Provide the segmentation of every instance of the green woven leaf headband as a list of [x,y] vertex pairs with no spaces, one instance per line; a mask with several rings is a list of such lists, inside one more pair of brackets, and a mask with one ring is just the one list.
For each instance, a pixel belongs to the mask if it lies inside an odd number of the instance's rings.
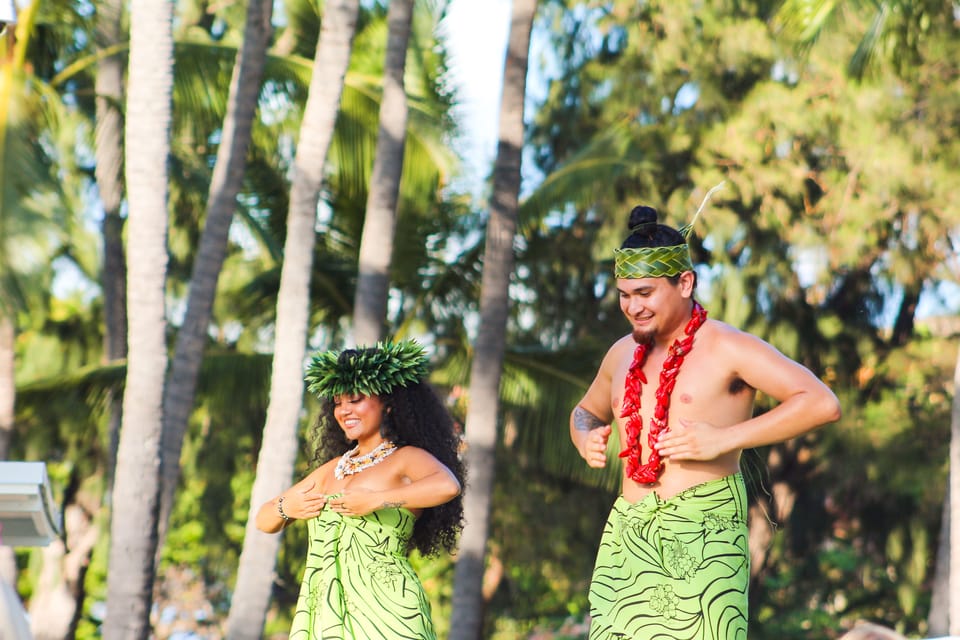
[[665,277],[671,277],[686,271],[692,271],[693,267],[689,252],[689,246],[685,243],[681,245],[614,249],[615,267],[615,278],[630,279]]
[[363,347],[338,351],[332,350],[315,354],[308,365],[305,376],[309,391],[322,398],[330,398],[341,395],[356,393],[381,396],[426,378],[428,374],[428,358],[421,345],[411,340],[395,342],[379,342],[373,347]]
[[[671,246],[620,248],[614,250],[615,278],[634,279],[653,277],[672,277],[684,272],[694,270],[687,242]],[[679,232],[685,240],[688,238],[699,215],[714,192],[723,186],[724,182],[720,182],[708,191],[690,223],[680,228]]]

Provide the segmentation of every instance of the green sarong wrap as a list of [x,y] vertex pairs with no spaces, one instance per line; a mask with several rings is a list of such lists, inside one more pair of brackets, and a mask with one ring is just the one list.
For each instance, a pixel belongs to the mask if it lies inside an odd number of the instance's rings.
[[744,640],[747,636],[749,568],[746,489],[740,473],[696,485],[664,501],[652,492],[639,502],[631,503],[621,496],[614,505],[603,532],[589,593],[591,612],[590,640],[628,639],[633,640]]
[[304,575],[289,638],[293,640],[435,640],[429,604],[420,582],[407,557],[407,543],[414,527],[415,517],[408,509],[386,508],[361,517],[348,517],[326,508],[319,517],[308,520],[309,546]]

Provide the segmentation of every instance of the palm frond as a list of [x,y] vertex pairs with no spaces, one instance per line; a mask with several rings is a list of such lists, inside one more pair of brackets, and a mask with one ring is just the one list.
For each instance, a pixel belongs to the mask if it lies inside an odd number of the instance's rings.
[[537,224],[552,211],[561,211],[569,205],[588,207],[600,200],[599,192],[607,188],[611,181],[625,172],[637,172],[651,169],[654,165],[646,156],[641,145],[637,145],[634,122],[626,120],[606,130],[590,141],[568,161],[547,176],[534,192],[527,197],[521,205],[519,213],[521,227],[526,228]]
[[[120,362],[80,368],[20,385],[17,389],[15,451],[28,456],[78,461],[91,473],[106,460],[106,442],[102,430],[109,400],[122,397],[127,364]],[[255,429],[262,425],[262,416],[266,409],[272,360],[269,354],[208,351],[201,366],[197,394],[197,409],[216,416],[218,424],[230,425],[230,429]]]
[[0,293],[9,314],[13,308],[27,305],[27,294],[31,289],[17,281],[41,271],[47,271],[54,255],[68,242],[73,199],[66,194],[65,185],[72,180],[64,175],[72,168],[61,163],[62,158],[72,163],[73,148],[62,148],[73,144],[71,133],[77,129],[64,123],[71,121],[60,97],[50,86],[31,74],[16,71],[11,65],[0,70],[0,266]]
[[878,2],[876,11],[870,23],[869,27],[860,41],[848,65],[848,72],[853,78],[862,79],[879,51],[883,37],[886,32],[888,19],[891,12],[889,2]]
[[527,463],[556,476],[589,486],[616,492],[620,482],[620,468],[616,438],[611,438],[608,466],[600,470],[588,467],[569,438],[569,418],[571,410],[583,395],[590,383],[590,378],[571,371],[574,367],[582,368],[584,363],[592,361],[588,354],[547,350],[523,351],[512,350],[506,354],[501,390],[505,414],[514,425],[516,439],[512,447],[525,458]]
[[[500,425],[502,445],[509,448],[526,464],[560,478],[609,491],[618,491],[621,476],[617,435],[611,436],[607,467],[599,470],[588,467],[571,442],[569,435],[569,414],[588,388],[593,372],[585,369],[595,361],[594,354],[570,351],[527,350],[512,348],[505,353],[500,391],[504,424]],[[445,353],[445,357],[433,371],[432,382],[448,388],[467,386],[470,367],[469,351],[461,344],[438,345]]]
[[75,369],[59,374],[28,382],[17,387],[17,412],[40,412],[46,407],[55,412],[58,405],[67,404],[92,408],[100,406],[106,394],[110,392],[121,392],[125,382],[126,366],[123,362],[104,365],[95,365]]
[[775,18],[775,23],[779,28],[780,32],[788,38],[804,46],[808,46],[818,40],[825,27],[829,24],[838,8],[838,0],[785,0],[781,6]]
[[[194,137],[219,130],[225,114],[231,76],[237,52],[235,47],[212,43],[181,41],[175,44],[174,102],[175,130],[189,133]],[[194,140],[195,144],[202,145],[207,142],[204,138]]]

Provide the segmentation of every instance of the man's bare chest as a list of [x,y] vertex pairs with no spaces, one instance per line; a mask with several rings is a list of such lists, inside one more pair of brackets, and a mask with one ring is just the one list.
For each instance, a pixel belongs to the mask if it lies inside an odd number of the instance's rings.
[[[639,406],[642,414],[648,418],[659,403],[671,409],[670,417],[697,417],[709,414],[712,407],[727,406],[732,401],[739,405],[734,391],[733,374],[704,354],[691,354],[678,368],[664,370],[665,353],[654,353],[646,359],[638,377],[639,384],[626,384],[633,359],[625,359],[615,370],[611,380],[611,390],[610,405],[615,417],[620,418],[623,410],[626,395],[639,392]],[[742,399],[748,403],[752,403],[752,397]]]

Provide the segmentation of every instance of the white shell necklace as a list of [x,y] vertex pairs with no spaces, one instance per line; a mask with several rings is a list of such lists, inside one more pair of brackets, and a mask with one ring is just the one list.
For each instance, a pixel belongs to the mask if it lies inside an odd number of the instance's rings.
[[345,476],[353,475],[367,468],[377,465],[398,449],[397,446],[390,441],[384,440],[378,446],[368,453],[357,457],[353,457],[359,452],[359,445],[342,455],[335,468],[334,473],[335,479],[342,480]]

